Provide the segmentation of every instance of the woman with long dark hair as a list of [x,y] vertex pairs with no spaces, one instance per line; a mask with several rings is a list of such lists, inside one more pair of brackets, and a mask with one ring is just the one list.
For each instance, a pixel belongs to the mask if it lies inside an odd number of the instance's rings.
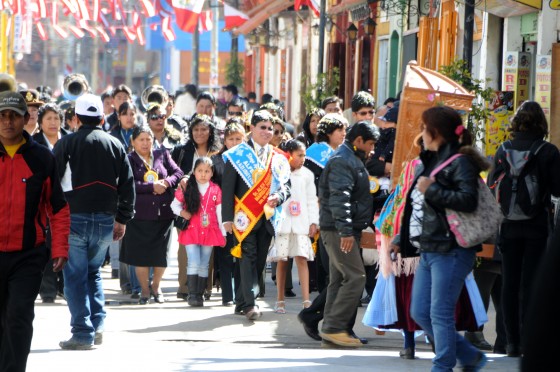
[[[453,108],[442,106],[427,109],[422,115],[422,138],[425,150],[420,153],[421,163],[417,166],[413,180],[407,196],[399,235],[396,236],[391,248],[395,253],[420,251],[420,260],[415,272],[410,309],[411,316],[435,343],[435,354],[432,371],[451,371],[459,359],[464,368],[474,371],[480,370],[486,364],[486,356],[468,342],[456,331],[455,318],[455,307],[467,276],[472,271],[477,251],[481,249],[480,245],[465,249],[459,246],[446,220],[445,208],[463,212],[473,212],[477,206],[480,178],[479,173],[489,166],[482,155],[472,147],[472,137],[463,125],[461,116]],[[431,172],[458,154],[462,155],[454,159],[435,175]]]
[[[500,146],[494,158],[494,168],[488,181],[492,187],[499,184],[495,189],[505,214],[505,218],[500,229],[498,245],[502,254],[502,306],[507,338],[506,352],[509,357],[519,357],[522,353],[521,346],[521,334],[524,322],[524,315],[531,300],[532,286],[542,258],[545,254],[550,225],[551,195],[560,196],[560,155],[557,147],[543,139],[548,135],[548,124],[544,113],[538,102],[526,101],[518,109],[511,123],[511,139]],[[514,212],[509,207],[512,197],[511,187],[506,186],[512,184],[511,167],[506,156],[507,151],[511,155],[531,156],[519,176],[518,198],[530,197],[523,178],[531,177],[536,187],[534,212],[523,217],[513,216]],[[504,211],[504,204],[508,205]]]
[[310,111],[306,116],[304,121],[302,125],[302,132],[295,138],[299,141],[305,144],[306,148],[310,147],[315,141],[315,138],[317,134],[317,127],[320,121],[326,114],[324,110],[319,108],[317,108]]

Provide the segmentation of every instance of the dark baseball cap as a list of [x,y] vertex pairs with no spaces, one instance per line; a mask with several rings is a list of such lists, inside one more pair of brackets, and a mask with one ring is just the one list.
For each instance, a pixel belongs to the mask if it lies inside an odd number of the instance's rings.
[[16,92],[5,91],[0,93],[0,111],[11,110],[23,116],[28,112],[28,108],[24,98],[21,94]]

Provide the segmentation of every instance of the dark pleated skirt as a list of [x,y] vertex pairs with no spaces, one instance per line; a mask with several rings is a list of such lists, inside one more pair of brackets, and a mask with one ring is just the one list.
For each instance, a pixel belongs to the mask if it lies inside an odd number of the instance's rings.
[[150,267],[167,267],[167,257],[171,242],[173,220],[158,220],[154,221],[133,219],[126,224],[126,232],[121,246],[120,257],[120,261],[133,266]]

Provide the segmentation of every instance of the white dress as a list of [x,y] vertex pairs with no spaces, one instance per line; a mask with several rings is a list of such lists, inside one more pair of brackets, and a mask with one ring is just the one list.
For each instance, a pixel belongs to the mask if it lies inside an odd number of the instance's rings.
[[303,257],[310,261],[314,259],[314,254],[309,235],[309,227],[313,224],[318,225],[319,219],[319,209],[313,173],[304,167],[292,172],[290,176],[291,184],[291,196],[282,206],[285,217],[278,230],[278,233],[273,242],[267,258],[268,261],[279,261],[298,256]]

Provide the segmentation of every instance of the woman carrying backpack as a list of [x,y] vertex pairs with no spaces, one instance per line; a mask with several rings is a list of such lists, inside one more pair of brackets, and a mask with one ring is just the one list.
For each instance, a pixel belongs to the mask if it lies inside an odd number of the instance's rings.
[[494,167],[488,179],[489,185],[493,188],[504,213],[505,218],[499,232],[498,246],[503,256],[502,265],[503,284],[502,291],[502,306],[507,338],[507,355],[511,357],[521,357],[521,329],[523,325],[523,318],[530,300],[531,288],[542,258],[545,254],[551,221],[551,195],[560,196],[560,154],[558,148],[544,140],[548,133],[548,126],[544,112],[538,103],[526,100],[518,109],[511,123],[512,140],[504,142],[497,151],[494,160]]

